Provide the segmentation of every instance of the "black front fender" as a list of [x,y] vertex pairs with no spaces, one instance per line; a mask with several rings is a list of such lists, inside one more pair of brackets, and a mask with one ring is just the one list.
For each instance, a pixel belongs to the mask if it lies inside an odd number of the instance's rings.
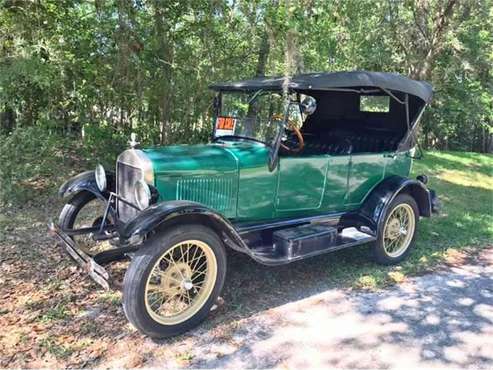
[[94,194],[99,198],[104,199],[108,199],[110,191],[115,191],[115,176],[113,172],[106,172],[107,178],[108,189],[102,193],[97,186],[95,178],[95,170],[83,172],[71,178],[64,183],[59,189],[58,193],[60,197],[65,197],[72,196],[82,191],[88,191]]
[[249,249],[231,223],[219,213],[199,203],[181,200],[183,201],[172,201],[159,203],[151,206],[141,212],[134,218],[122,226],[119,231],[120,239],[123,243],[131,243],[136,240],[139,241],[157,229],[164,230],[168,227],[178,223],[199,223],[211,227],[221,238],[225,243],[234,249],[245,252],[249,252]]
[[423,217],[430,217],[432,212],[432,198],[429,189],[421,182],[417,180],[396,176],[392,176],[385,180],[376,187],[365,200],[363,205],[358,214],[362,216],[373,231],[377,232],[383,224],[383,219],[387,209],[398,194],[404,193],[408,193],[415,199],[419,209],[419,215]]

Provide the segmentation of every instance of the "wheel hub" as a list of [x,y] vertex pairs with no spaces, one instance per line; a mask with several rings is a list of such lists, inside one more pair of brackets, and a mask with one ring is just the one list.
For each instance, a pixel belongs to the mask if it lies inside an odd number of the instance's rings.
[[397,218],[393,218],[388,222],[387,229],[387,237],[392,240],[396,239],[397,238],[401,235],[403,234],[403,229],[405,234],[406,230],[402,227],[400,222]]
[[179,293],[178,292],[192,289],[193,287],[192,280],[191,282],[192,271],[189,265],[183,262],[182,262],[171,265],[165,271],[162,276],[161,283],[164,291],[173,292]]
[[193,284],[191,280],[190,279],[186,279],[181,282],[182,289],[187,290],[187,291],[192,289],[193,288]]

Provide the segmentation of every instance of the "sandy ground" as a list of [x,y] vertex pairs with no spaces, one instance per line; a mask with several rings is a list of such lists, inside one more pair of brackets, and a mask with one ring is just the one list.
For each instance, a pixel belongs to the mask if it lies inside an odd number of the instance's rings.
[[[413,278],[395,287],[377,292],[355,292],[350,290],[332,289],[304,299],[263,311],[242,320],[221,341],[216,334],[200,329],[190,332],[189,339],[169,344],[168,351],[160,354],[153,351],[163,345],[147,338],[140,351],[153,356],[145,359],[145,366],[155,367],[232,368],[259,368],[282,367],[294,368],[317,367],[360,368],[441,368],[445,367],[466,368],[493,368],[493,249],[487,249],[472,263],[446,268],[437,272]],[[104,366],[121,366],[120,358],[111,363]],[[170,356],[169,350],[182,355]]]

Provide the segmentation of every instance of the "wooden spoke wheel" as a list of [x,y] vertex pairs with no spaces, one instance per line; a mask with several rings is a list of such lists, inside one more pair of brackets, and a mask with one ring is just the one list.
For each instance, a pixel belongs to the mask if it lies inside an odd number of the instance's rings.
[[147,309],[152,318],[160,323],[167,325],[175,325],[187,320],[203,306],[209,297],[213,289],[217,274],[217,263],[216,258],[210,246],[204,242],[197,240],[187,240],[177,244],[164,253],[155,264],[147,280],[145,299]]
[[384,235],[384,248],[387,254],[392,257],[398,257],[407,250],[414,234],[415,222],[414,212],[412,208],[409,204],[403,203],[395,207],[390,214],[385,224]]
[[419,215],[419,210],[414,198],[407,194],[400,194],[394,199],[385,212],[383,224],[378,231],[377,239],[373,247],[374,256],[377,262],[388,265],[397,263],[404,259],[410,251],[414,243]]
[[126,273],[123,285],[123,302],[126,315],[130,322],[143,333],[153,337],[162,338],[183,333],[199,323],[205,318],[219,295],[224,282],[226,269],[226,256],[222,242],[214,231],[201,225],[181,225],[159,233],[148,239],[136,253]]

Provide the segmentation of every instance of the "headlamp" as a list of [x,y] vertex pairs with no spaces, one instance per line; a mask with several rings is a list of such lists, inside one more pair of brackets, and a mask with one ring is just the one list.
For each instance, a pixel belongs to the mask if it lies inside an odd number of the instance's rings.
[[151,197],[151,192],[148,184],[143,180],[139,180],[135,183],[134,196],[135,200],[139,208],[142,210],[148,207],[150,203]]
[[107,184],[106,174],[104,168],[101,164],[98,164],[95,169],[95,178],[98,189],[102,192],[106,190]]

